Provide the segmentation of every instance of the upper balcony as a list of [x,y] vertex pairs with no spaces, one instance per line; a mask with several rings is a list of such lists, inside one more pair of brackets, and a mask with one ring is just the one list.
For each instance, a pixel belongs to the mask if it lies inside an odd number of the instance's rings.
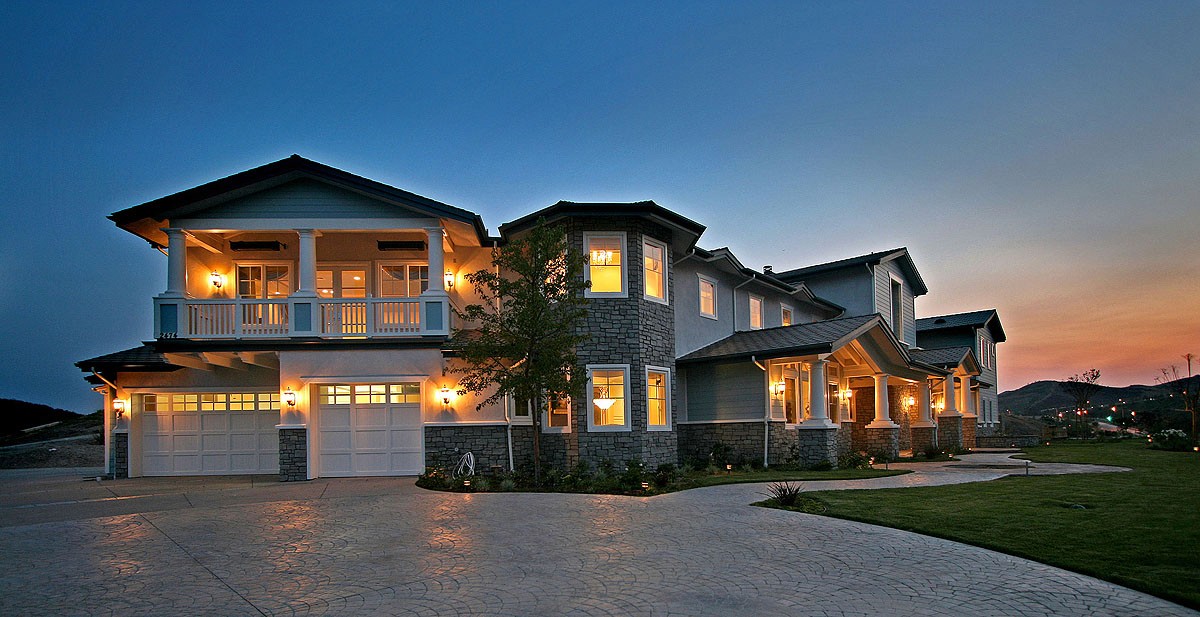
[[451,302],[475,301],[453,286],[462,274],[488,266],[487,234],[479,215],[295,156],[124,210],[109,216],[122,228],[143,238],[167,255],[166,289],[153,299],[155,339],[232,340],[311,338],[339,339],[444,336],[450,334]]

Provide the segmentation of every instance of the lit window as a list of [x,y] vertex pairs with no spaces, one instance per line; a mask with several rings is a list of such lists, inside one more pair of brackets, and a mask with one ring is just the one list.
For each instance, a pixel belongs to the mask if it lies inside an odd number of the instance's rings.
[[429,275],[428,266],[424,264],[382,264],[379,271],[379,297],[417,297],[428,288],[428,279]]
[[664,369],[647,368],[648,430],[669,430],[669,392],[670,386],[669,373]]
[[626,407],[628,376],[628,365],[605,365],[597,367],[588,367],[589,375],[589,406],[592,412],[588,415],[589,423],[589,430],[600,431],[629,430],[630,426]]
[[243,298],[280,298],[289,296],[291,291],[290,276],[290,266],[283,264],[239,264],[237,268],[238,278],[238,297]]
[[591,296],[625,296],[625,273],[622,254],[625,243],[625,234],[596,235],[585,234],[588,256],[587,278],[592,284],[586,295]]
[[549,403],[549,410],[544,423],[544,431],[549,432],[570,432],[570,419],[571,401],[569,397],[553,397]]
[[787,306],[781,306],[781,326],[789,326],[793,325],[793,312],[791,308]]
[[705,317],[717,319],[716,290],[716,282],[701,276],[699,279],[699,300],[700,314]]
[[645,296],[650,299],[665,302],[667,301],[667,278],[665,262],[667,252],[665,244],[646,239],[643,244],[644,278]]
[[751,329],[759,329],[763,328],[763,298],[758,296],[750,295],[749,300],[750,313],[749,314],[749,323]]

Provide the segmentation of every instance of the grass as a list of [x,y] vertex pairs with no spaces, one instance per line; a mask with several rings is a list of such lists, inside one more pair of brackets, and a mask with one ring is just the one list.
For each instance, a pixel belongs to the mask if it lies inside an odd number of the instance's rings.
[[990,482],[947,486],[865,491],[831,491],[808,493],[802,510],[901,529],[992,549],[1093,576],[1196,608],[1200,608],[1200,457],[1193,453],[1152,450],[1142,440],[1111,443],[1057,444],[1026,449],[1029,458],[1036,462],[1065,462],[1107,464],[1132,468],[1133,472],[1055,476],[1010,477]]
[[696,472],[685,476],[679,483],[691,485],[678,487],[682,489],[740,483],[794,481],[803,481],[807,482],[822,481],[868,479],[906,474],[909,470],[855,469],[816,471],[786,471],[774,469],[749,471],[734,471],[730,473],[719,472],[715,474]]

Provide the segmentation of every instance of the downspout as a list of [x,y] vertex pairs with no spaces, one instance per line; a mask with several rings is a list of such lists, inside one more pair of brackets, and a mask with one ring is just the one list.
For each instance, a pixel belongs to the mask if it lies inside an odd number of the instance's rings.
[[756,275],[752,273],[750,278],[733,288],[733,300],[732,305],[733,309],[732,314],[732,321],[733,331],[737,333],[737,313],[736,308],[738,304],[736,297],[736,291],[740,288],[756,279]]
[[507,450],[509,466],[509,472],[515,471],[513,452],[512,430],[512,421],[510,411],[510,401],[511,397],[505,395],[504,400],[504,411],[506,423],[507,441]]
[[[768,467],[769,453],[769,425],[770,415],[769,384],[768,386],[768,400],[765,407],[764,418],[764,440],[763,463],[764,468]],[[757,360],[756,355],[751,357],[753,363],[765,373],[769,383],[769,373],[767,368]]]
[[681,262],[694,256],[695,252],[695,247],[690,249],[690,250],[677,260],[672,263],[672,266],[678,265]]

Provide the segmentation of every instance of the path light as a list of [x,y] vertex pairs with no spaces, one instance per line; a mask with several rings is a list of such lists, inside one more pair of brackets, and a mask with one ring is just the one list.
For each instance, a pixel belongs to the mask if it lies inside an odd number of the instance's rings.
[[641,488],[644,490],[648,490],[649,488],[649,483],[647,482],[641,482]]
[[733,466],[732,464],[726,464],[726,467],[727,473],[731,475]]
[[295,407],[297,399],[296,394],[289,386],[282,396],[283,403],[290,407]]
[[464,479],[463,482],[463,487],[466,488],[470,488],[472,482],[468,479]]

